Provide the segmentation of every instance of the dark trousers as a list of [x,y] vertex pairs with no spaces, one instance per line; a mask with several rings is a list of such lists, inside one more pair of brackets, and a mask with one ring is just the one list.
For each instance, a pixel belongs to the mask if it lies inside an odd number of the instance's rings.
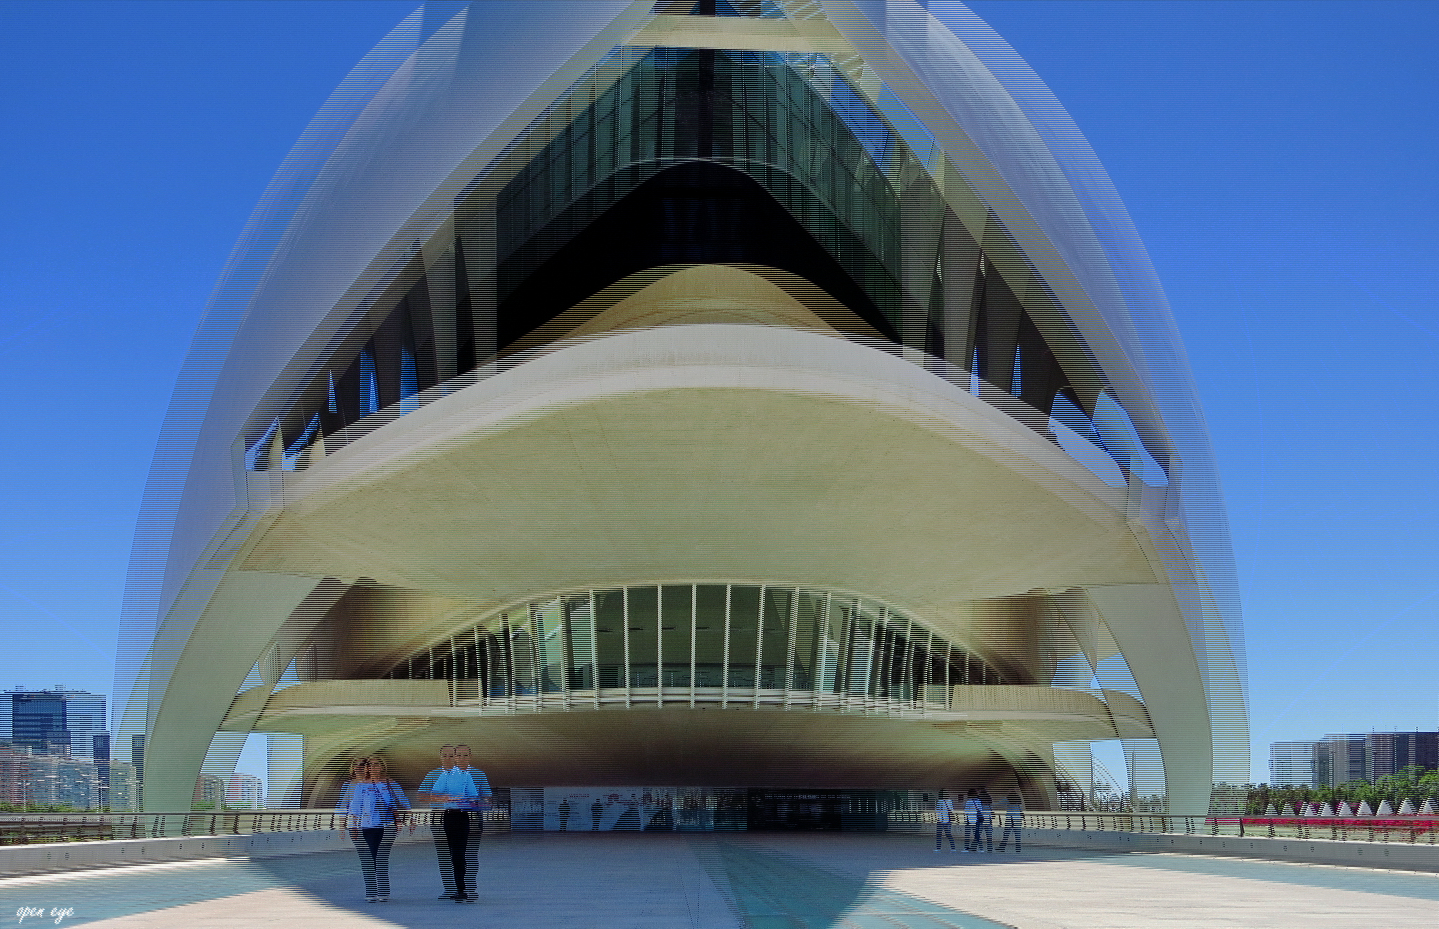
[[993,840],[992,817],[988,815],[982,815],[975,824],[973,837],[975,850],[979,852],[982,832],[986,841],[986,851],[993,852]]
[[1015,851],[1019,852],[1021,848],[1020,818],[1013,814],[1008,814],[1006,818],[999,846],[1000,851],[1004,851],[1009,835],[1012,833],[1014,837]]
[[951,850],[955,850],[955,842],[952,834],[951,823],[947,822],[937,822],[936,827],[936,849],[940,849],[942,846],[941,838],[947,836]]
[[388,896],[390,892],[388,865],[390,850],[395,839],[395,829],[393,825],[385,827],[376,827],[351,830],[351,835],[361,862],[367,897]]
[[471,817],[469,811],[454,809],[445,809],[442,815],[442,824],[456,895],[465,896],[472,892],[473,884],[473,871],[467,881],[468,850],[471,828]]

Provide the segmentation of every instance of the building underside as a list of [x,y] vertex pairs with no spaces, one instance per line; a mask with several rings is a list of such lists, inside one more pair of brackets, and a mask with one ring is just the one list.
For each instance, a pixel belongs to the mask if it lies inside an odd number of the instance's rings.
[[845,4],[582,4],[598,27],[533,75],[486,85],[489,33],[539,28],[530,11],[410,17],[390,40],[407,48],[318,175],[230,330],[202,333],[195,351],[226,359],[210,383],[154,593],[155,614],[129,631],[137,654],[128,725],[143,747],[146,808],[187,807],[197,773],[225,769],[254,731],[294,747],[292,801],[330,803],[353,755],[382,751],[403,783],[417,783],[443,743],[469,743],[494,784],[894,789],[980,784],[1044,807],[1083,786],[1088,743],[1122,739],[1131,759],[1131,792],[1180,813],[1207,810],[1244,730],[1242,680],[1223,605],[1230,580],[1196,550],[1227,547],[1220,520],[1192,543],[1182,464],[1205,439],[1172,417],[1161,361],[1134,358],[1133,313],[1084,262],[1106,261],[1064,232],[963,130],[974,114],[945,108],[940,64],[965,46],[908,0],[879,16]]

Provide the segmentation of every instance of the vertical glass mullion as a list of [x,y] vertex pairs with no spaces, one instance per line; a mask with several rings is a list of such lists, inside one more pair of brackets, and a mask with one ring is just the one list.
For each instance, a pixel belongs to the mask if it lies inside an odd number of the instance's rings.
[[876,699],[888,699],[894,640],[889,622],[888,610],[882,606],[877,620],[876,635],[878,650],[875,665],[875,681],[871,688],[871,692]]
[[558,599],[559,625],[557,633],[561,670],[560,688],[563,695],[565,708],[569,709],[572,678],[572,670],[574,666],[570,601],[563,597]]
[[916,642],[918,631],[912,619],[908,626],[906,649],[905,666],[903,671],[906,694],[905,698],[912,703],[916,696],[914,689],[914,666],[917,650]]
[[663,707],[664,681],[664,660],[663,637],[664,618],[663,613],[664,590],[663,585],[656,585],[656,621],[655,625],[656,647],[656,686],[657,704]]
[[721,681],[722,691],[722,706],[727,706],[728,701],[729,683],[730,626],[731,608],[731,585],[726,584],[725,589],[725,598],[723,644],[721,665],[722,671]]
[[799,588],[795,588],[791,595],[791,604],[788,643],[784,674],[785,704],[789,705],[790,693],[793,689],[793,675],[797,649],[797,632],[800,592]]
[[537,701],[543,697],[545,691],[544,682],[546,667],[544,655],[543,622],[539,604],[529,603],[526,611],[530,640],[531,666],[533,670],[533,693]]
[[951,658],[953,649],[946,640],[945,647],[943,697],[943,704],[947,710],[951,702],[952,687],[950,683],[951,673]]
[[600,705],[600,672],[598,638],[598,621],[594,591],[589,590],[589,635],[590,653],[592,673],[592,691],[594,708],[598,709]]
[[759,605],[756,620],[754,666],[752,682],[753,698],[753,704],[757,709],[759,702],[759,698],[761,667],[761,662],[764,640],[764,631],[766,607],[766,587],[762,584],[759,589]]
[[631,686],[630,669],[629,628],[629,587],[621,587],[622,616],[622,628],[623,676],[622,685],[625,690],[626,707],[630,707],[630,695],[629,690]]
[[691,584],[690,633],[690,671],[689,675],[690,691],[690,705],[692,709],[695,701],[696,677],[696,654],[697,647],[696,643],[697,629],[697,585]]
[[507,694],[512,700],[519,697],[519,686],[516,674],[512,636],[512,632],[510,628],[508,614],[502,614],[501,629],[504,645],[504,656],[507,672]]

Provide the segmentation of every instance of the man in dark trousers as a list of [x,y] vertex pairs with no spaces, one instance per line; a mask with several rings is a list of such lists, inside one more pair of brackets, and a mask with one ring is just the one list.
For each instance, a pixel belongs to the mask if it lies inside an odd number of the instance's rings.
[[467,892],[471,882],[466,880],[467,856],[471,826],[470,813],[477,810],[478,791],[471,775],[458,765],[458,753],[453,751],[450,757],[455,765],[443,771],[435,780],[430,792],[434,801],[442,804],[441,822],[455,883],[455,900],[459,902],[475,902],[475,898]]
[[[483,830],[483,812],[488,806],[492,793],[486,774],[473,766],[473,759],[470,746],[458,743],[455,747],[455,764],[458,769],[468,773],[478,793],[467,812],[470,828],[468,841],[465,852],[466,878],[463,888],[467,902],[475,902],[476,896],[475,884],[478,870],[478,853]],[[457,884],[457,891],[461,889]]]

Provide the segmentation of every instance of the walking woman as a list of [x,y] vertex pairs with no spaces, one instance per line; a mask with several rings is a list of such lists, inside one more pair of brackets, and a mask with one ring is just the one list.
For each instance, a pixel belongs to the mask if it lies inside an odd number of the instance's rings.
[[359,853],[365,881],[367,902],[387,902],[390,893],[388,869],[389,852],[395,837],[396,824],[394,814],[397,808],[408,809],[410,805],[399,785],[389,778],[385,764],[377,755],[355,762],[354,778],[342,794],[347,827]]
[[377,902],[387,902],[390,891],[388,866],[390,853],[396,837],[399,824],[395,815],[397,810],[409,810],[411,805],[401,785],[389,777],[386,763],[381,755],[372,755],[368,762],[369,783],[380,793],[385,804],[386,816],[375,858]]
[[948,837],[951,852],[955,852],[955,842],[953,838],[951,825],[953,820],[954,810],[952,803],[948,798],[944,789],[939,789],[935,807],[936,825],[936,854],[942,850],[942,837]]

